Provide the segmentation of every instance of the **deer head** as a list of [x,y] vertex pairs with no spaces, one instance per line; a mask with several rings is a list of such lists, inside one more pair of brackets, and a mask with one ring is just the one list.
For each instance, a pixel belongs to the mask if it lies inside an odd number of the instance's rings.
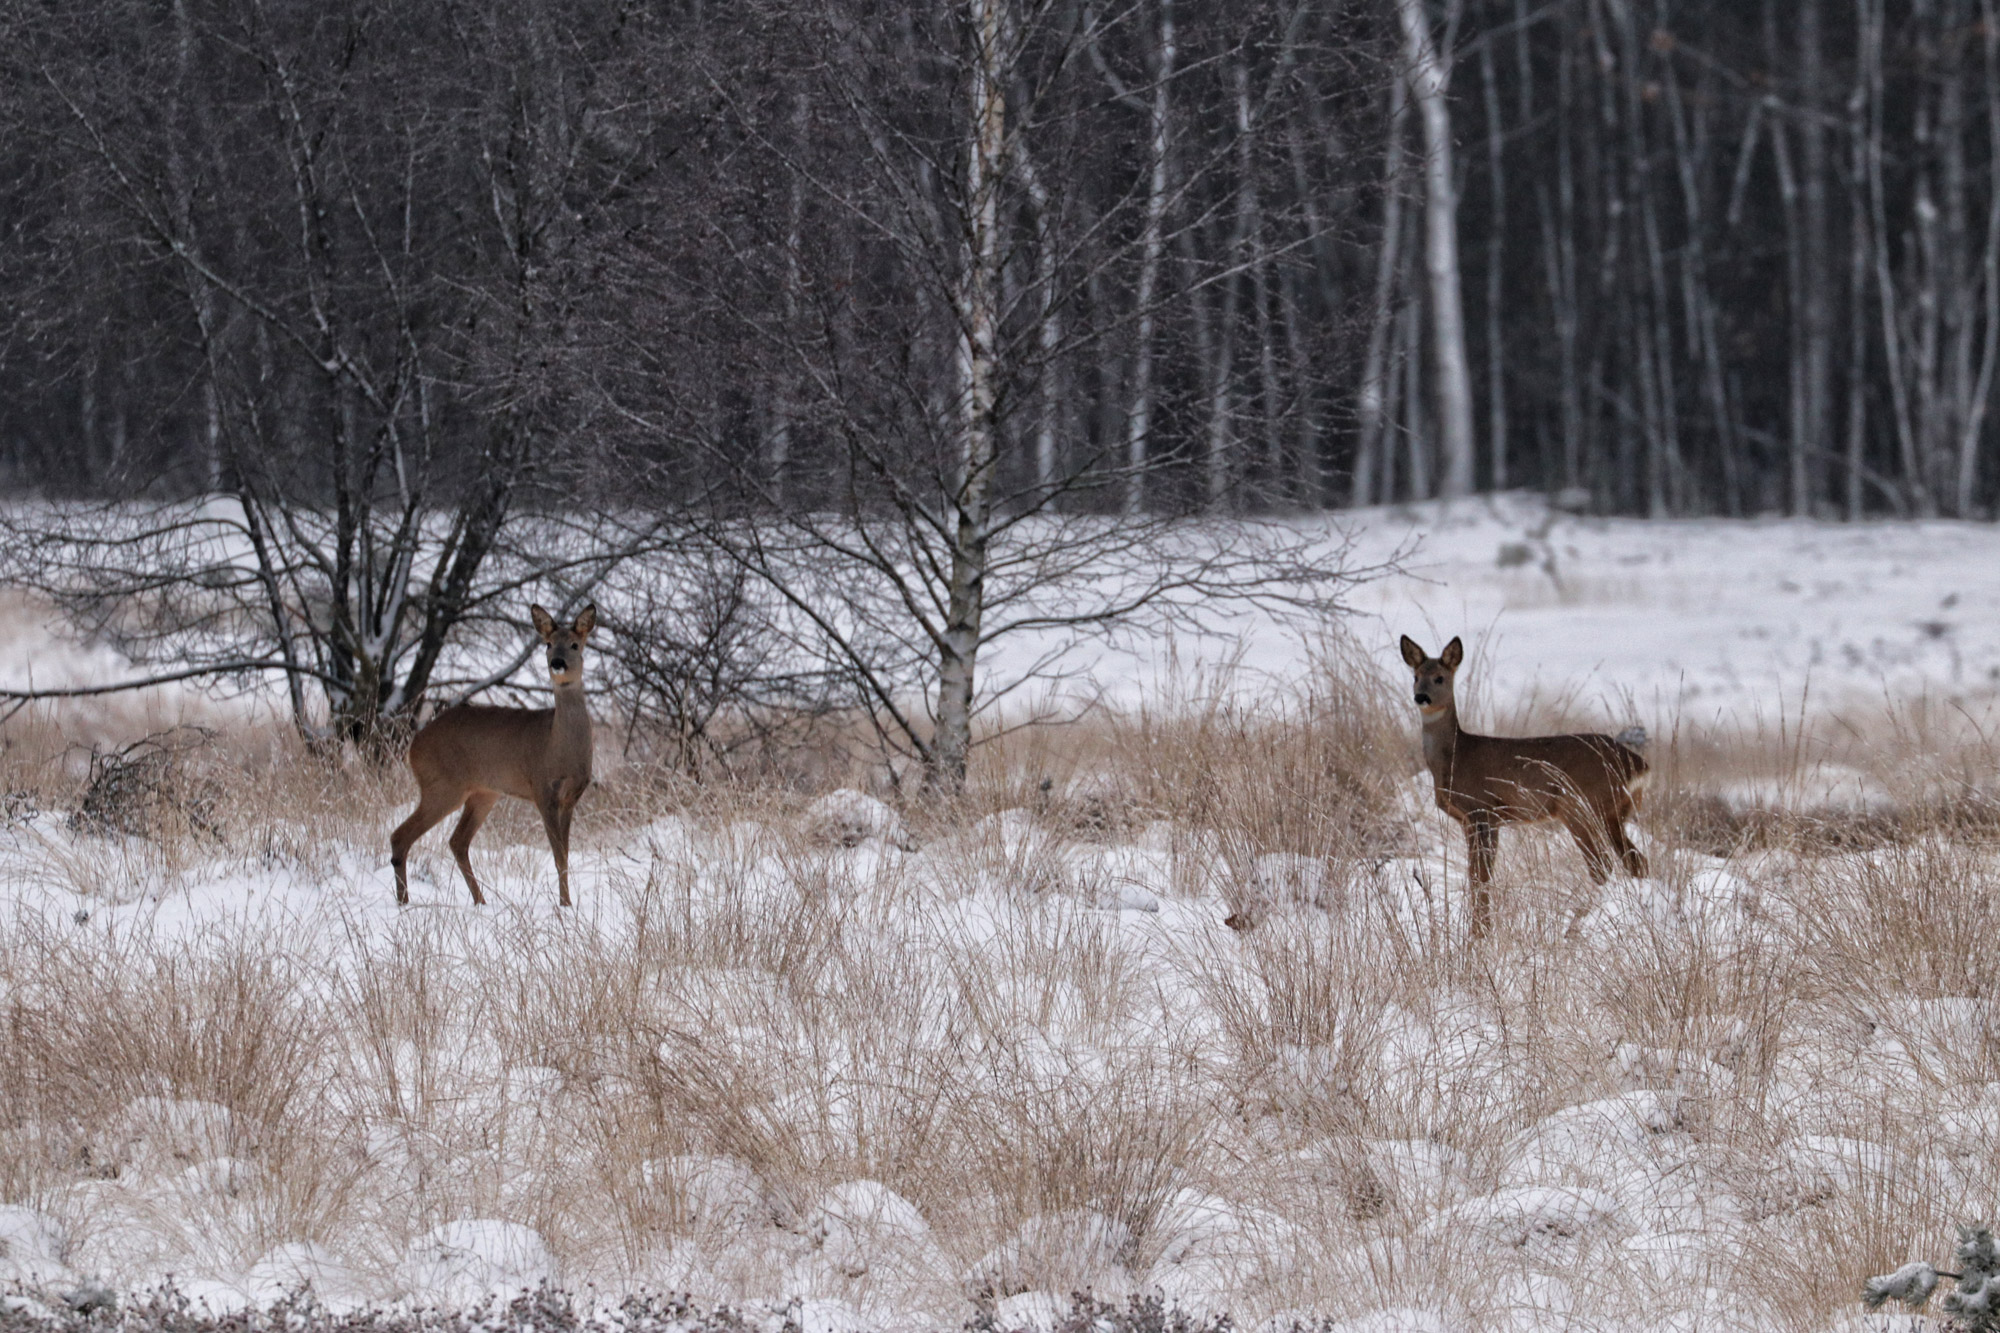
[[584,667],[584,645],[595,624],[595,604],[586,606],[569,628],[560,627],[542,606],[530,605],[533,622],[545,645],[548,667],[552,681],[556,685],[581,683]]
[[1463,645],[1456,635],[1445,647],[1438,657],[1432,658],[1412,639],[1405,634],[1400,641],[1401,655],[1414,673],[1414,700],[1425,719],[1440,717],[1454,708],[1454,680],[1456,671],[1463,662]]

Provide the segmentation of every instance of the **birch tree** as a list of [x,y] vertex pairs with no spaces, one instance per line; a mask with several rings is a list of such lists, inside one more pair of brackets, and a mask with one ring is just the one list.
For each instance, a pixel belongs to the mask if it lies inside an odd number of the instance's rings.
[[1475,449],[1472,393],[1461,292],[1455,170],[1453,164],[1448,58],[1436,43],[1426,0],[1395,0],[1398,21],[1403,33],[1411,94],[1422,126],[1425,149],[1423,165],[1426,273],[1429,285],[1436,410],[1442,466],[1438,494],[1449,498],[1470,494],[1475,483]]

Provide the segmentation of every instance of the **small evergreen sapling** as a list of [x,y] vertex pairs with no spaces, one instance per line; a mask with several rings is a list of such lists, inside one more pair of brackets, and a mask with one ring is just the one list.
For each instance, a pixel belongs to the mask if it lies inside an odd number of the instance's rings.
[[2000,1330],[2000,1256],[1991,1229],[1986,1227],[1961,1227],[1957,1256],[1961,1272],[1955,1289],[1947,1293],[1939,1304],[1943,1312],[1975,1333]]
[[1921,1261],[1907,1264],[1889,1274],[1872,1277],[1865,1284],[1863,1297],[1866,1308],[1876,1309],[1891,1299],[1915,1309],[1927,1303],[1942,1277],[1956,1278],[1956,1285],[1940,1300],[1940,1310],[1955,1326],[1971,1333],[2000,1333],[2000,1251],[1989,1226],[1960,1226],[1956,1254],[1959,1272],[1940,1271]]

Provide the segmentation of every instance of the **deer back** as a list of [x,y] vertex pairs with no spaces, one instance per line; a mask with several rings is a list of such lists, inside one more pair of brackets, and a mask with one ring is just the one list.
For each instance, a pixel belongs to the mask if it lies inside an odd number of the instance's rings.
[[1524,738],[1491,737],[1460,733],[1447,773],[1436,773],[1441,796],[1447,793],[1467,813],[1490,813],[1504,820],[1536,820],[1554,818],[1565,805],[1580,804],[1605,813],[1629,809],[1648,768],[1643,756],[1607,735],[1574,734]]

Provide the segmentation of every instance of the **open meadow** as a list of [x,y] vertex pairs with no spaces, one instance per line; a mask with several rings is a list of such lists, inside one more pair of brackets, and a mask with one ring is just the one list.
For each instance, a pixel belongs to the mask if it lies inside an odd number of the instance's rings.
[[[1404,567],[1353,592],[1349,617],[1312,635],[1251,620],[1202,635],[1079,646],[1064,691],[1099,703],[1068,723],[1015,730],[976,753],[966,799],[944,807],[897,788],[859,748],[700,786],[623,753],[614,718],[599,717],[599,780],[578,809],[567,912],[533,811],[504,802],[471,852],[491,902],[473,909],[439,828],[411,856],[411,907],[396,908],[386,842],[416,793],[402,764],[316,756],[250,705],[179,695],[23,710],[5,725],[0,784],[0,1274],[13,1320],[173,1284],[217,1313],[267,1305],[306,1286],[326,1309],[464,1307],[545,1282],[604,1312],[636,1291],[679,1293],[771,1332],[1057,1327],[1080,1292],[1119,1307],[1154,1294],[1198,1320],[1364,1330],[1858,1330],[1862,1281],[1911,1259],[1948,1260],[1956,1224],[2000,1215],[2000,747],[2000,534],[1990,526],[1643,523],[1570,518],[1510,500],[1345,517],[1359,559]],[[1463,835],[1432,803],[1396,634],[1465,636],[1468,721],[1505,733],[1646,726],[1654,778],[1634,831],[1653,876],[1596,887],[1560,830],[1508,829],[1499,852],[1494,933],[1469,940]],[[94,679],[118,664],[43,638],[29,609],[12,610],[9,680]]]

